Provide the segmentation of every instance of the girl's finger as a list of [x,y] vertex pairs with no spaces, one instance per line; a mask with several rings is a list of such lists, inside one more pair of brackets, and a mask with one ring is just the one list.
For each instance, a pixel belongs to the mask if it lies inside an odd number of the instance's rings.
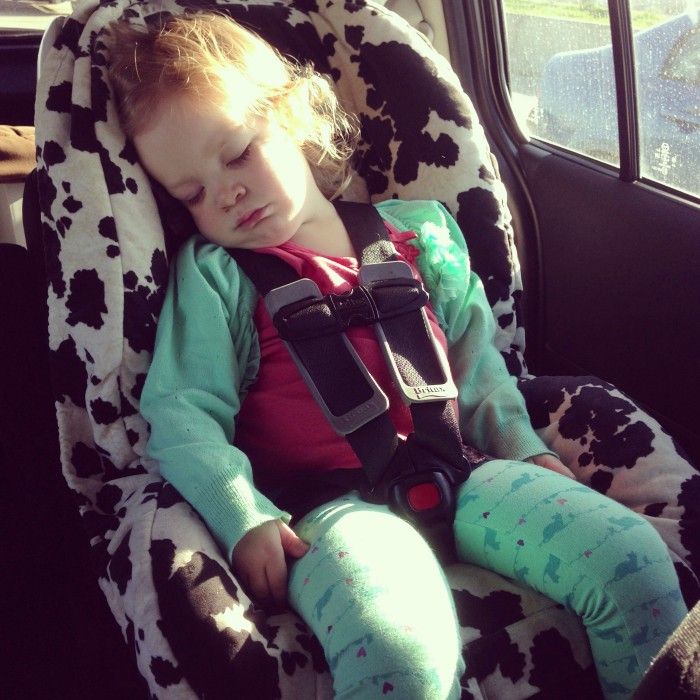
[[268,561],[265,570],[267,586],[271,597],[276,605],[283,606],[286,604],[287,598],[288,574],[283,552],[279,552],[281,556],[277,559]]

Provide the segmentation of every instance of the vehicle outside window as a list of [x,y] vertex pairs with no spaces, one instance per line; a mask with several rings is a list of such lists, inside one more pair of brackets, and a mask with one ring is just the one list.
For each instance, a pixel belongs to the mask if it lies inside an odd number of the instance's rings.
[[[595,0],[556,0],[546,3],[535,0],[504,0],[511,92],[516,117],[523,130],[531,136],[613,165],[619,165],[618,131],[614,69],[607,2]],[[700,45],[698,0],[632,0],[630,8],[632,20],[640,139],[639,152],[641,176],[680,190],[700,196]]]

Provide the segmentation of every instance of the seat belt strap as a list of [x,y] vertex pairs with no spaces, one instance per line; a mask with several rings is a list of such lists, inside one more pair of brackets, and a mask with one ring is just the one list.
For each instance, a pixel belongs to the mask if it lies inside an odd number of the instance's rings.
[[[439,554],[453,552],[452,527],[456,486],[468,477],[470,467],[463,455],[461,438],[452,402],[457,394],[443,350],[435,340],[423,307],[428,297],[406,263],[399,261],[380,215],[372,205],[336,202],[336,208],[348,231],[360,264],[359,285],[347,294],[322,295],[313,281],[299,278],[295,271],[276,256],[265,255],[239,249],[229,250],[263,296],[274,323],[321,408],[335,430],[346,437],[363,466],[368,485],[363,494],[368,501],[388,503],[393,510],[416,524]],[[412,413],[414,431],[406,441],[400,441],[388,416],[388,398],[369,374],[343,332],[351,325],[372,323],[390,369]]]
[[[364,495],[367,500],[388,504],[393,511],[414,524],[430,544],[437,556],[444,564],[453,561],[456,555],[453,530],[457,488],[469,476],[472,464],[463,445],[452,400],[458,395],[444,351],[434,338],[425,310],[421,308],[406,315],[386,318],[375,324],[375,331],[396,382],[411,410],[414,430],[406,441],[401,441],[380,482]],[[371,278],[383,278],[388,264],[381,261],[395,258],[395,252],[380,215],[373,206],[340,203],[339,212],[351,237],[360,264],[359,283],[364,286]]]
[[[443,350],[434,337],[425,312],[422,308],[406,316],[383,318],[375,329],[386,359],[393,372],[396,381],[412,413],[415,439],[425,448],[443,457],[448,463],[459,464],[462,460],[462,443],[456,416],[451,400],[457,397],[457,390],[452,380],[449,366]],[[381,216],[373,206],[338,201],[336,207],[351,237],[360,266],[359,281],[361,285],[382,277],[382,262],[397,258]]]

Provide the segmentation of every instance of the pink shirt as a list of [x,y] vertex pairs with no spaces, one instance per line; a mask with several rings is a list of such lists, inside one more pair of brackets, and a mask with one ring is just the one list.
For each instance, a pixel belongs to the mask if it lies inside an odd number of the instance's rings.
[[[254,318],[260,341],[261,361],[257,379],[246,395],[236,422],[236,445],[247,454],[257,475],[264,475],[359,467],[359,461],[346,440],[332,429],[316,403],[272,323],[263,302],[259,299]],[[316,282],[322,294],[346,292],[357,284],[358,265],[355,258],[321,256],[313,251],[289,242],[278,247],[262,249],[258,252],[276,255],[292,265],[299,274]],[[347,335],[358,354],[390,400],[389,414],[399,435],[407,435],[413,430],[410,412],[395,388],[371,326],[355,326],[348,330]],[[400,258],[409,264],[418,279],[419,274],[415,265],[418,249],[405,242],[415,237],[414,232],[400,232],[390,225],[386,225]],[[445,338],[428,304],[426,311],[436,338],[445,347]]]

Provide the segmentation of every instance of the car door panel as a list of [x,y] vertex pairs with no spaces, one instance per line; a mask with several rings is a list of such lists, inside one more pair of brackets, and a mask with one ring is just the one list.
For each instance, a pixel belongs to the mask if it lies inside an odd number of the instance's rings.
[[700,414],[695,398],[700,394],[700,326],[697,307],[700,297],[698,207],[639,183],[622,183],[612,170],[607,174],[580,161],[526,143],[518,152],[537,217],[540,261],[539,279],[542,321],[542,361],[549,371],[593,373],[621,388],[650,410],[694,452],[698,449],[697,419]]

